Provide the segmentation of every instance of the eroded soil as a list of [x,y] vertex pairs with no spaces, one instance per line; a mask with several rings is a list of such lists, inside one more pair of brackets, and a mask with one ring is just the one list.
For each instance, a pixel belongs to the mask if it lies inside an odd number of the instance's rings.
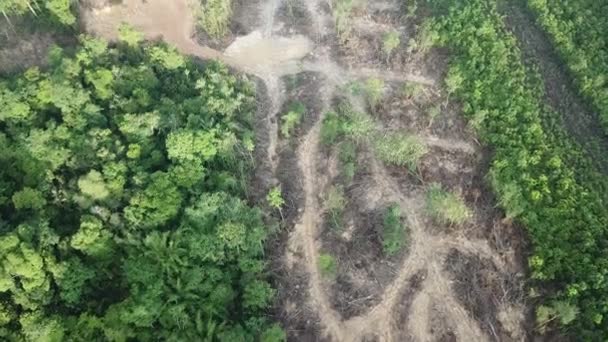
[[[441,75],[445,61],[440,53],[420,55],[407,43],[416,36],[416,21],[402,16],[401,1],[373,1],[353,12],[353,35],[343,44],[338,44],[330,5],[327,0],[282,0],[238,1],[230,44],[224,50],[200,45],[195,26],[196,4],[183,0],[123,0],[122,4],[112,5],[101,3],[83,7],[82,17],[86,28],[92,33],[111,39],[116,38],[118,24],[127,22],[151,38],[162,38],[182,52],[206,59],[220,59],[232,67],[260,78],[259,90],[266,95],[258,113],[257,186],[263,191],[273,184],[281,184],[287,203],[285,210],[285,235],[275,243],[272,269],[278,288],[277,314],[292,341],[520,341],[526,339],[525,320],[527,312],[521,289],[523,269],[521,257],[522,244],[512,242],[508,234],[518,229],[503,220],[483,185],[485,151],[480,148],[455,107],[441,90]],[[332,110],[335,98],[348,97],[358,111],[367,111],[362,99],[344,90],[353,81],[363,82],[372,77],[385,81],[385,97],[373,114],[383,132],[401,131],[417,135],[431,150],[423,159],[417,173],[409,172],[406,168],[388,167],[376,159],[369,146],[362,145],[358,158],[359,170],[354,183],[345,191],[348,198],[346,226],[339,234],[329,231],[322,202],[329,187],[339,175],[336,153],[320,145],[320,129],[325,112]],[[474,218],[466,225],[454,227],[436,225],[425,212],[425,190],[430,182],[437,182],[466,199]],[[407,248],[392,258],[383,257],[378,234],[379,214],[390,203],[397,203],[408,226]],[[306,107],[303,123],[288,139],[279,134],[280,117],[291,101],[301,101]],[[323,277],[318,268],[320,252],[333,254],[338,260],[338,273],[335,278]],[[389,59],[380,52],[382,34],[393,30],[400,34],[401,45]],[[421,86],[422,92],[414,98],[401,96],[399,91],[406,83]],[[428,111],[436,105],[441,113],[430,121]]]

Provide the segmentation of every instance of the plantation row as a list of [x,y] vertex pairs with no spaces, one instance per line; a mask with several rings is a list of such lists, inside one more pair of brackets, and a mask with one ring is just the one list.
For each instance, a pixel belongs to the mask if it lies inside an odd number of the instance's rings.
[[555,0],[551,1],[543,0],[528,0],[528,6],[535,12],[538,22],[542,25],[553,41],[555,47],[564,60],[579,85],[580,90],[591,102],[599,112],[601,121],[606,133],[608,131],[608,46],[606,38],[608,34],[608,2],[593,0],[581,0],[573,1]]
[[534,287],[530,288],[530,296],[539,292],[535,285],[542,285],[546,292],[540,293],[544,303],[537,308],[538,327],[542,329],[551,322],[558,322],[587,339],[608,339],[608,281],[608,256],[606,252],[608,213],[605,204],[606,179],[599,175],[577,145],[565,136],[558,123],[560,117],[542,104],[543,88],[537,75],[523,65],[516,40],[506,29],[496,9],[496,1],[474,0],[463,2],[433,0],[436,12],[445,14],[432,20],[423,33],[438,45],[450,47],[455,54],[446,79],[447,90],[462,102],[464,112],[482,139],[494,149],[494,158],[487,176],[508,216],[527,226],[533,247],[533,255],[528,259]]

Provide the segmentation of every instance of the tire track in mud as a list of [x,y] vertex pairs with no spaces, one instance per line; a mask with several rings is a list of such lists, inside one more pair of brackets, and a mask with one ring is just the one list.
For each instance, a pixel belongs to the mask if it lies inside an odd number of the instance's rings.
[[[499,269],[504,269],[501,258],[493,252],[487,241],[450,236],[446,234],[432,235],[426,231],[424,208],[425,199],[422,191],[408,192],[401,189],[398,183],[379,162],[374,160],[371,165],[373,181],[382,194],[383,199],[398,203],[410,229],[410,254],[402,260],[395,278],[382,294],[379,302],[365,313],[346,320],[333,308],[317,265],[320,248],[319,238],[323,220],[318,196],[330,181],[328,172],[318,172],[318,160],[320,153],[320,131],[324,113],[331,109],[331,99],[349,82],[375,77],[388,82],[414,82],[434,87],[435,81],[424,76],[371,68],[362,65],[357,68],[344,68],[331,58],[332,39],[324,39],[333,32],[333,19],[324,9],[330,7],[326,0],[302,0],[312,19],[315,44],[303,36],[275,37],[273,33],[276,23],[275,16],[284,0],[267,0],[260,3],[262,22],[251,28],[252,34],[239,38],[223,52],[201,46],[193,39],[194,19],[187,0],[148,0],[144,3],[139,0],[124,0],[123,5],[85,12],[83,16],[90,31],[110,39],[117,38],[116,28],[121,21],[129,22],[149,38],[161,36],[183,53],[194,55],[204,59],[218,59],[236,69],[256,75],[264,82],[268,96],[267,121],[269,141],[266,154],[273,173],[277,171],[278,116],[286,99],[281,77],[304,71],[314,71],[324,76],[321,86],[321,112],[316,121],[297,148],[298,164],[302,176],[304,203],[301,214],[290,235],[285,258],[288,265],[291,251],[302,250],[302,259],[292,258],[301,262],[308,275],[309,305],[318,316],[325,335],[334,341],[358,341],[373,335],[382,341],[397,341],[401,328],[396,321],[394,311],[415,275],[425,270],[427,275],[413,295],[413,301],[409,310],[406,328],[417,341],[431,341],[433,337],[429,323],[433,310],[438,310],[451,322],[459,341],[485,341],[489,338],[456,297],[450,285],[451,281],[443,266],[449,251],[454,248],[465,254],[480,255],[493,261]],[[421,140],[429,146],[458,153],[474,154],[477,148],[468,142],[421,135]],[[167,21],[165,17],[173,17],[173,21]],[[176,23],[174,18],[184,18]]]

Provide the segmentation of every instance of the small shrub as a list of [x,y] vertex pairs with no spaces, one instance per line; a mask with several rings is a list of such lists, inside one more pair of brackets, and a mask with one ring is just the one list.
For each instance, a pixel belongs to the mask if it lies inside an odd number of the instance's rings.
[[397,254],[402,248],[405,243],[406,243],[405,228],[403,224],[399,207],[397,204],[392,204],[387,208],[383,218],[383,223],[382,240],[384,253],[390,256]]
[[403,94],[406,98],[411,99],[418,97],[424,91],[424,87],[420,84],[413,82],[406,82],[403,86],[402,90]]
[[226,34],[228,30],[228,26],[232,15],[232,0],[203,0],[203,2],[199,17],[199,23],[208,35],[213,38],[220,38]]
[[411,170],[415,169],[417,166],[421,157],[425,155],[428,151],[426,147],[417,137],[401,133],[391,133],[374,139],[373,146],[377,157],[384,162],[395,165],[402,166],[406,166]]
[[433,25],[431,21],[427,21],[421,26],[414,43],[416,50],[423,54],[427,52],[440,40],[440,36],[438,31]]
[[384,87],[385,85],[383,79],[374,78],[370,78],[365,82],[364,89],[366,99],[370,108],[375,109],[378,105],[381,100],[382,100],[384,92]]
[[282,192],[280,187],[276,186],[276,187],[271,188],[267,195],[266,199],[270,206],[275,209],[281,210],[281,209],[285,203],[285,202],[282,196]]
[[318,264],[321,275],[327,278],[334,278],[337,273],[337,266],[335,258],[331,255],[326,253],[320,253],[318,259]]
[[306,110],[305,106],[300,102],[295,102],[291,104],[288,112],[282,115],[281,119],[282,121],[281,128],[281,132],[284,137],[289,138],[291,133],[301,121],[304,114]]
[[352,17],[354,9],[361,5],[365,1],[359,0],[335,0],[333,4],[333,15],[334,17],[336,30],[341,43],[345,43],[350,36],[352,29]]
[[339,112],[343,118],[343,122],[341,126],[342,132],[350,139],[358,143],[366,142],[375,130],[375,124],[372,118],[366,114],[354,110],[348,105],[342,104],[339,109]]
[[363,91],[363,84],[359,81],[349,81],[345,86],[345,90],[355,96],[359,96]]
[[327,194],[326,198],[324,202],[325,209],[329,216],[331,226],[335,229],[340,229],[342,225],[342,215],[344,210],[346,206],[346,199],[344,195],[344,189],[340,186],[331,186]]
[[398,47],[400,43],[400,39],[399,34],[397,31],[391,31],[384,34],[382,42],[382,47],[383,51],[386,55],[388,63],[388,59],[389,60],[394,49]]
[[339,156],[342,166],[344,177],[347,184],[353,181],[356,170],[357,148],[355,144],[349,141],[346,141],[342,143],[341,142],[340,147]]
[[441,115],[441,108],[439,105],[435,105],[428,109],[427,114],[429,118],[429,126],[431,126],[436,118],[440,115]]
[[325,145],[332,145],[337,142],[339,138],[343,133],[342,128],[342,123],[338,115],[334,112],[330,112],[325,115],[322,123],[321,132],[320,130],[321,142]]
[[436,221],[442,224],[461,224],[467,222],[471,217],[471,212],[462,199],[458,197],[454,194],[443,190],[438,183],[431,184],[427,193],[427,211]]

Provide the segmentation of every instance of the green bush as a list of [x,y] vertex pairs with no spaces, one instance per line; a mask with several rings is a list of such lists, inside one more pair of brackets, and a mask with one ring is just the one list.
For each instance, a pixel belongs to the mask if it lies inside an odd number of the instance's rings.
[[342,121],[336,112],[330,112],[325,114],[322,124],[320,132],[320,139],[322,143],[327,146],[330,146],[336,143],[343,133],[342,128]]
[[342,186],[331,186],[328,191],[324,202],[324,206],[329,216],[330,222],[332,228],[338,230],[342,228],[342,218],[343,212],[346,206],[347,200],[344,195],[344,191]]
[[318,257],[318,266],[322,276],[326,278],[335,278],[337,274],[337,266],[335,258],[331,255],[326,253],[321,253]]
[[427,201],[426,205],[427,211],[436,221],[442,224],[462,224],[468,221],[472,216],[471,212],[462,199],[451,193],[443,190],[439,184],[434,183],[429,186],[427,193]]
[[350,105],[342,104],[339,108],[339,112],[341,119],[341,132],[349,139],[357,143],[366,143],[371,137],[376,129],[376,125],[373,119],[365,113],[354,110]]
[[416,137],[414,136],[401,133],[391,133],[376,137],[373,141],[373,147],[377,157],[385,163],[393,164],[399,166],[407,166],[410,170],[414,170],[417,166],[420,160],[428,151],[427,147]]
[[378,78],[370,78],[365,82],[363,90],[364,90],[365,96],[368,103],[369,107],[373,110],[378,106],[384,95],[384,89],[385,85],[383,80]]
[[403,223],[399,206],[396,204],[391,204],[386,210],[383,217],[382,243],[384,253],[388,255],[394,255],[401,251],[406,242],[406,234],[405,227]]
[[289,138],[291,133],[296,126],[300,124],[303,116],[306,111],[304,104],[300,102],[293,102],[289,107],[288,112],[282,115],[281,120],[282,121],[281,128],[281,132],[284,137]]
[[389,32],[388,32],[383,35],[382,44],[382,48],[387,57],[387,61],[389,60],[393,50],[399,46],[400,42],[399,32],[395,31],[391,31]]
[[200,0],[203,2],[201,8],[199,16],[199,24],[211,38],[221,38],[227,33],[232,13],[232,0]]

